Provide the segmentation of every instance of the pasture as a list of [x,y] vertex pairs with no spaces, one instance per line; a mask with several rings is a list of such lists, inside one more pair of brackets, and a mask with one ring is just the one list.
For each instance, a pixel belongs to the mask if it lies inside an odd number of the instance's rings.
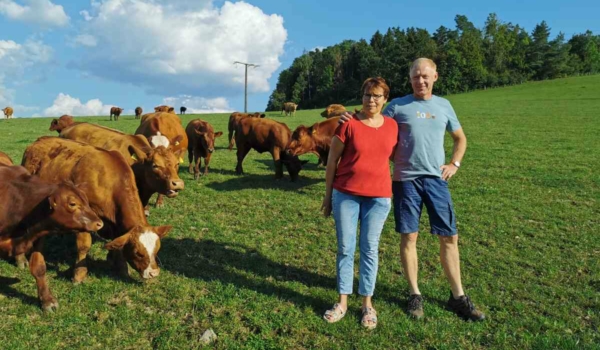
[[[275,181],[272,156],[251,151],[244,161],[245,175],[235,176],[236,152],[227,150],[227,115],[183,115],[184,127],[190,119],[203,118],[225,134],[217,140],[209,174],[195,181],[187,169],[187,156],[179,170],[186,187],[176,199],[165,199],[165,208],[151,209],[150,224],[175,226],[163,242],[159,254],[161,275],[145,284],[130,267],[131,279],[122,279],[108,267],[102,241],[93,244],[87,282],[74,287],[70,268],[75,258],[74,238],[66,236],[47,238],[46,251],[49,284],[61,307],[53,314],[43,314],[36,299],[35,282],[28,270],[18,270],[12,262],[0,261],[0,349],[109,349],[185,349],[202,347],[200,337],[209,327],[219,336],[212,348],[300,349],[305,348],[346,349],[455,349],[600,348],[600,245],[597,240],[600,223],[600,136],[600,76],[583,76],[449,96],[468,138],[468,149],[459,171],[449,182],[457,212],[464,288],[488,319],[480,323],[465,322],[444,308],[450,290],[439,263],[437,238],[430,236],[427,219],[423,217],[419,242],[420,286],[425,299],[425,318],[420,321],[409,320],[404,311],[408,292],[399,261],[399,236],[394,232],[392,214],[384,227],[380,249],[380,269],[374,302],[380,319],[376,331],[365,331],[360,325],[359,296],[351,297],[348,315],[337,324],[326,324],[320,317],[335,302],[335,233],[332,218],[323,218],[319,211],[324,192],[324,168],[318,168],[315,155],[299,156],[309,160],[296,183],[289,182],[289,177]],[[48,130],[51,118],[0,120],[0,148],[19,163],[25,147],[40,136],[57,134]],[[295,117],[282,117],[279,112],[269,112],[266,117],[287,123],[292,130],[298,125],[321,121],[320,110],[298,110]],[[118,122],[108,122],[108,116],[76,118],[133,133],[140,122],[131,116],[122,116]],[[452,149],[447,137],[447,157]]]

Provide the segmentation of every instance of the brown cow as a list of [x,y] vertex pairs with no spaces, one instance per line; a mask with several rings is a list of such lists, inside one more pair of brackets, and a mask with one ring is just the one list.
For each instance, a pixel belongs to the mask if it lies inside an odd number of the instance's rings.
[[320,115],[324,118],[328,118],[337,117],[341,116],[346,110],[344,106],[340,104],[330,104]]
[[241,118],[248,117],[261,118],[265,118],[266,114],[257,112],[255,113],[247,113],[235,112],[230,115],[228,127],[228,137],[229,145],[227,149],[232,150],[235,143],[234,133],[238,123]]
[[289,155],[298,156],[307,153],[315,153],[319,158],[319,163],[326,165],[332,138],[338,125],[339,117],[334,117],[322,122],[315,123],[310,128],[303,125],[298,126],[292,135],[291,141],[286,151]]
[[189,122],[186,128],[186,133],[189,141],[188,148],[189,172],[192,173],[192,169],[193,167],[194,179],[198,179],[200,175],[199,166],[200,168],[201,158],[204,158],[205,167],[204,170],[204,175],[207,175],[211,156],[214,151],[214,146],[215,138],[223,135],[221,131],[215,133],[213,127],[208,122],[196,119]]
[[6,154],[2,152],[0,152],[0,165],[5,165],[10,166],[14,164],[11,158]]
[[[42,137],[26,148],[23,158],[22,165],[33,174],[38,174],[42,180],[54,183],[66,180],[70,180],[79,185],[88,198],[91,207],[105,223],[103,229],[98,232],[101,237],[113,240],[104,246],[111,251],[109,255],[121,273],[127,274],[127,262],[145,279],[157,277],[160,270],[156,262],[156,255],[160,247],[160,239],[167,234],[171,226],[152,227],[148,223],[138,193],[133,171],[119,152],[105,150],[75,141],[54,137]],[[78,283],[84,280],[87,275],[87,256],[92,244],[90,232],[77,233],[77,259],[74,268],[74,282]]]
[[165,105],[161,105],[154,108],[155,112],[156,113],[160,112],[171,113],[175,114],[175,110],[174,107],[169,106]]
[[6,119],[8,119],[12,118],[13,112],[13,108],[9,107],[6,107],[2,110],[4,113]]
[[[179,116],[173,113],[158,112],[143,116],[142,122],[135,132],[135,134],[140,134],[147,137],[155,147],[159,144],[152,142],[152,139],[157,136],[163,135],[169,140],[171,149],[179,161],[179,163],[183,163],[183,155],[188,147],[188,139],[185,131],[181,123]],[[163,197],[160,193],[157,199],[156,206],[160,208],[163,204]]]
[[284,102],[282,109],[282,113],[285,112],[285,116],[286,116],[290,115],[295,116],[295,112],[297,108],[298,105],[292,102],[286,102],[285,104]]
[[60,137],[85,143],[102,149],[118,151],[125,159],[133,170],[142,205],[147,208],[150,197],[157,192],[173,199],[184,187],[184,183],[178,176],[179,161],[170,147],[159,146],[153,149],[144,135],[129,135],[117,130],[89,123],[80,123],[62,131]]
[[143,111],[142,107],[139,107],[139,106],[135,108],[135,119],[140,119],[142,115]]
[[53,119],[50,126],[49,131],[56,131],[59,133],[64,129],[74,124],[78,123],[74,122],[73,117],[69,115],[62,115],[61,117],[57,119]]
[[113,114],[114,116],[114,120],[117,121],[120,115],[123,111],[123,108],[115,107],[111,107],[110,112],[110,119],[112,122],[113,118]]
[[283,178],[282,163],[285,164],[292,181],[296,180],[304,162],[300,162],[297,156],[289,156],[285,151],[290,140],[291,135],[291,131],[285,124],[268,119],[246,118],[242,118],[239,122],[235,132],[235,137],[237,145],[237,157],[236,174],[243,174],[242,161],[251,149],[255,149],[258,153],[269,152],[273,157],[276,170],[276,178]]
[[46,281],[46,266],[44,257],[42,253],[43,237],[53,232],[68,231],[99,231],[103,226],[102,220],[91,209],[86,195],[71,183],[51,184],[41,181],[38,176],[31,176],[23,166],[6,166],[0,168],[0,254],[9,257],[17,255],[22,256],[33,247],[29,263],[30,271],[36,281],[39,300],[44,311],[51,311],[58,308],[58,302],[52,294]]

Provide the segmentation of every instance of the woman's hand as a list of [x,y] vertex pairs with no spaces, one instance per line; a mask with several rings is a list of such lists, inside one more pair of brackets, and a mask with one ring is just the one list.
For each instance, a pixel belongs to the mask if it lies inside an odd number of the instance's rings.
[[331,215],[332,209],[332,201],[331,197],[325,196],[322,203],[321,210],[323,213],[324,217],[328,217]]

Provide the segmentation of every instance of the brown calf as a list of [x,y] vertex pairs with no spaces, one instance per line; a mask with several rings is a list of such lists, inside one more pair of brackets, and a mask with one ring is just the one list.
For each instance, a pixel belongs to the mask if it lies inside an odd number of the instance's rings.
[[[54,137],[42,137],[26,148],[21,164],[33,174],[38,174],[42,180],[54,183],[70,180],[79,185],[88,198],[91,207],[105,223],[103,229],[98,232],[101,237],[113,240],[104,246],[112,252],[111,257],[120,272],[127,274],[127,262],[145,279],[157,277],[160,270],[156,262],[156,256],[160,246],[160,239],[167,234],[171,226],[152,227],[148,224],[138,193],[133,171],[119,152],[100,149],[93,146],[70,140]],[[73,279],[76,283],[83,281],[87,275],[87,255],[92,243],[90,232],[77,233],[77,248],[78,252]]]
[[199,166],[200,168],[201,158],[204,158],[204,175],[207,175],[211,156],[214,151],[214,146],[215,138],[223,135],[221,131],[215,133],[213,127],[208,122],[196,119],[189,122],[186,128],[186,133],[189,141],[188,148],[189,172],[192,173],[192,169],[193,167],[194,179],[198,179],[200,175]]
[[282,109],[282,113],[285,112],[285,116],[286,116],[290,115],[295,116],[295,112],[297,108],[298,105],[292,102],[286,102],[285,104],[284,102]]
[[64,129],[74,124],[78,123],[74,122],[73,117],[69,115],[64,115],[57,119],[56,118],[51,121],[51,125],[50,126],[49,131],[56,131],[59,133]]
[[346,110],[344,106],[340,104],[330,104],[320,115],[324,118],[340,117]]
[[228,126],[228,140],[229,144],[228,149],[232,151],[235,141],[234,134],[240,119],[247,117],[261,118],[265,118],[266,114],[257,112],[255,113],[245,113],[235,112],[230,115]]
[[175,114],[175,110],[174,107],[169,106],[165,105],[161,105],[154,108],[155,112],[155,113],[160,112],[171,113]]
[[135,110],[135,119],[140,119],[142,115],[143,111],[144,110],[140,107],[136,107]]
[[123,108],[115,107],[111,107],[110,112],[110,120],[112,121],[114,115],[114,120],[117,121],[120,115],[123,111]]
[[2,110],[4,114],[6,119],[8,119],[12,118],[13,112],[14,112],[12,107],[7,107],[3,109]]
[[86,195],[71,183],[51,184],[41,181],[39,177],[30,175],[24,167],[18,166],[0,167],[0,254],[7,256],[22,256],[33,248],[29,263],[30,271],[36,280],[39,300],[44,311],[51,311],[58,307],[58,302],[50,291],[46,279],[46,266],[44,257],[42,253],[43,237],[51,233],[56,233],[62,231],[99,231],[103,226],[102,220],[91,209]]
[[338,125],[339,117],[334,117],[322,122],[315,123],[310,128],[303,125],[298,126],[292,135],[291,141],[286,151],[289,155],[298,156],[307,153],[311,153],[316,154],[319,158],[319,163],[326,165],[332,138]]

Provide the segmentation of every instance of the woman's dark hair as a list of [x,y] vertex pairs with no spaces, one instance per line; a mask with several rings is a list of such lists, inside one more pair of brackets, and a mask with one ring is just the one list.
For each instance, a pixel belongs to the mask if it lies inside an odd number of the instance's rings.
[[361,90],[363,94],[373,89],[378,87],[383,89],[383,94],[386,100],[388,99],[389,95],[390,88],[389,87],[384,79],[380,77],[373,77],[365,80],[362,86]]

